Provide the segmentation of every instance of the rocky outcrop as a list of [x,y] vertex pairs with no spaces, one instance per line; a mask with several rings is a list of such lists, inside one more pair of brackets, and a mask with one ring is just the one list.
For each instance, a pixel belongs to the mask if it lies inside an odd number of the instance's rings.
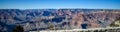
[[[78,28],[82,29],[83,27],[83,29],[92,28],[96,28],[109,26],[112,22],[114,22],[115,19],[119,17],[120,17],[120,10],[115,9],[117,10],[107,9],[27,9],[23,10],[19,9],[0,9],[0,22],[5,24],[8,25],[14,25],[19,24],[24,27],[25,31],[34,30],[38,30],[36,29],[40,30],[44,28],[44,30],[49,30],[48,26],[49,28],[49,23],[53,23],[51,24],[55,27],[53,28],[60,29],[71,29]],[[0,25],[1,27],[0,28],[5,28],[3,26],[2,27],[0,23]]]

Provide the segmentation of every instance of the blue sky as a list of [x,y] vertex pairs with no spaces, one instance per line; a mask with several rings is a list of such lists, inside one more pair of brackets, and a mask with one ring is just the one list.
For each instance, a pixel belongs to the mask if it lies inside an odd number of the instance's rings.
[[120,9],[120,0],[0,0],[0,9],[42,9],[46,8],[44,9],[48,8],[52,8],[56,9],[61,8],[82,8],[95,9]]

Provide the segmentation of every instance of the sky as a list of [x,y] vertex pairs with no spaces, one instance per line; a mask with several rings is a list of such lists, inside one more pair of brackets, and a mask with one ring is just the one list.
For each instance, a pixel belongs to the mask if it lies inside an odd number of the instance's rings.
[[45,9],[50,8],[54,9],[65,8],[82,8],[95,9],[120,9],[120,0],[0,0],[0,9]]

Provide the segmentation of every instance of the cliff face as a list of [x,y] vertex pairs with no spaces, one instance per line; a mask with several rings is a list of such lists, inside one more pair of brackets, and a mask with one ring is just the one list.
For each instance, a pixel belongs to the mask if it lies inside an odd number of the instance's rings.
[[[84,28],[82,29],[90,28],[94,28],[105,27],[109,25],[113,22],[114,22],[115,19],[119,17],[120,17],[120,10],[105,9],[27,9],[23,10],[17,9],[0,9],[0,20],[0,27],[3,27],[1,28],[0,29],[5,28],[8,29],[9,31],[9,27],[7,28],[4,26],[7,25],[14,25],[19,24],[24,27],[25,31],[32,30],[36,30],[36,29],[40,30],[44,30],[48,29],[50,24],[48,23],[52,23],[52,24],[55,28],[56,29],[67,29],[82,28],[80,29]],[[5,24],[1,24],[1,23],[3,23]]]

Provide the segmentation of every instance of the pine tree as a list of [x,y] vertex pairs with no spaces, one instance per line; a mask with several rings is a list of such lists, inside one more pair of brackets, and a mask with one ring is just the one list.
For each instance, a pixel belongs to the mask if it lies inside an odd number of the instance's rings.
[[13,29],[13,32],[24,32],[24,30],[22,26],[18,25]]
[[49,24],[50,25],[49,28],[50,30],[54,30],[54,27],[52,23],[50,21]]

